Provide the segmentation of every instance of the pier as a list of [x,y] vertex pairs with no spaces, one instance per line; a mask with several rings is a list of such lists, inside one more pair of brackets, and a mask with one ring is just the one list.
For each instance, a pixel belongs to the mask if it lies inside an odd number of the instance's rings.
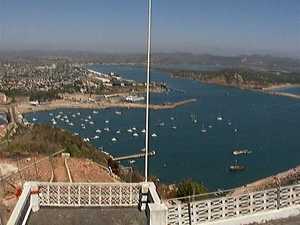
[[[142,152],[144,153],[139,153],[125,156],[115,157],[111,158],[115,161],[120,161],[129,160],[141,158],[145,157],[146,153]],[[157,153],[154,151],[150,151],[148,154],[148,156],[153,156]]]

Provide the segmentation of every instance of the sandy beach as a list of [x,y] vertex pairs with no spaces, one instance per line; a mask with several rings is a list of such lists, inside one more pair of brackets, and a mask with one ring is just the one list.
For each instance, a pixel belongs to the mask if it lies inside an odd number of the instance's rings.
[[[42,104],[35,106],[31,104],[28,102],[18,103],[17,108],[18,112],[22,114],[24,113],[41,111],[45,111],[58,109],[63,108],[74,108],[91,109],[95,109],[116,108],[141,109],[146,108],[146,104],[142,103],[128,103],[124,102],[112,103],[106,101],[87,103],[77,102],[62,100],[56,100],[43,104]],[[189,99],[173,103],[155,104],[150,104],[150,109],[155,110],[173,109],[180,106],[194,102],[198,101],[197,100],[193,98],[194,99]]]
[[275,91],[279,89],[286,88],[300,87],[300,84],[282,84],[280,85],[274,85],[261,89],[264,91]]

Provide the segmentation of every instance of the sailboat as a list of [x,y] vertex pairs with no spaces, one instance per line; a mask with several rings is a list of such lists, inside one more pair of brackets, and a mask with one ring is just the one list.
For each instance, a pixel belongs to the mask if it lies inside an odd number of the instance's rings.
[[197,123],[198,122],[197,118],[195,114],[191,114],[191,116],[193,123]]
[[234,172],[243,171],[247,168],[245,166],[241,165],[238,164],[237,159],[234,164],[229,167],[229,171]]
[[208,132],[207,131],[207,129],[205,129],[203,123],[202,125],[201,132],[204,133]]

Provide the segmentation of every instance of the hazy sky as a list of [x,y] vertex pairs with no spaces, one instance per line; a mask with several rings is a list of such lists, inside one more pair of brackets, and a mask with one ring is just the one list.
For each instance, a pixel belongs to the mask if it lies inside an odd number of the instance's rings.
[[[300,56],[300,0],[153,0],[154,17],[153,22],[153,49],[157,52],[172,52],[176,51],[200,53],[229,54],[262,53],[273,53],[294,56]],[[4,0],[0,0],[0,49],[39,49],[90,50],[102,52],[143,52],[145,47],[147,14],[146,14],[147,0]]]

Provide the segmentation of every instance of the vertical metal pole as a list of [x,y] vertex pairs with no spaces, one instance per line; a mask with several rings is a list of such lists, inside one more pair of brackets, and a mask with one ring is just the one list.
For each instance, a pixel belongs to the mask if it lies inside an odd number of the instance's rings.
[[146,107],[146,126],[145,145],[145,182],[149,181],[148,180],[148,161],[149,143],[149,104],[150,92],[149,88],[150,84],[150,78],[151,50],[151,30],[152,10],[152,0],[148,0],[148,24],[147,51],[147,88]]

